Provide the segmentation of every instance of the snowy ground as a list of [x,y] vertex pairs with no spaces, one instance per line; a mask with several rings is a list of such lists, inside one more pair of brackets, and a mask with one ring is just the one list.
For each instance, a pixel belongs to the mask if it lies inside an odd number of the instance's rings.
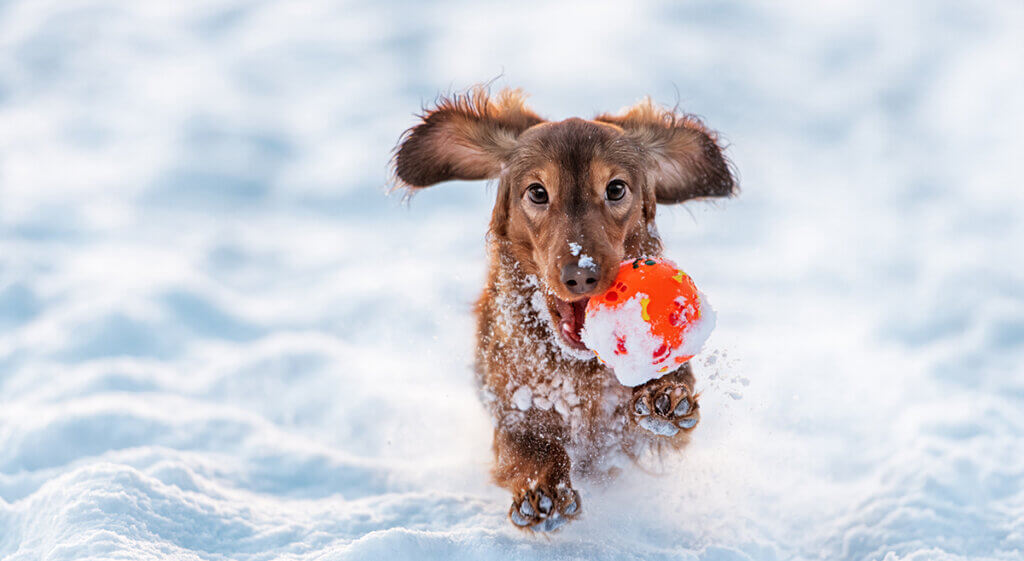
[[[1024,7],[1018,2],[717,2],[644,4],[515,2],[510,5],[345,2],[0,0],[0,560],[72,559],[815,559],[844,560],[1021,559],[1024,548],[1024,192],[1017,183],[1024,146]],[[550,539],[522,535],[504,520],[510,497],[488,483],[489,422],[471,387],[471,307],[483,275],[483,238],[494,189],[470,182],[433,188],[405,207],[382,194],[390,148],[420,106],[438,93],[503,74],[496,83],[525,87],[538,111],[552,119],[619,108],[646,94],[702,115],[729,140],[745,192],[734,202],[662,210],[659,223],[671,256],[686,267],[720,312],[708,355],[697,360],[704,416],[694,443],[664,477],[630,474],[607,489],[584,486],[585,517]]]

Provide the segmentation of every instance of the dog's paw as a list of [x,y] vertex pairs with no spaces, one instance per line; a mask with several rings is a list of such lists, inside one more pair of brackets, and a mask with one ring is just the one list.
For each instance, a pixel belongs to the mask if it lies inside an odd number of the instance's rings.
[[573,489],[562,484],[553,489],[540,488],[522,491],[514,498],[509,513],[509,517],[513,524],[522,529],[543,532],[553,532],[569,521],[579,516],[581,509],[581,503],[579,493]]
[[659,380],[651,384],[637,389],[630,409],[637,424],[646,430],[660,436],[673,437],[681,430],[690,432],[697,424],[700,417],[697,399],[686,385],[674,380]]

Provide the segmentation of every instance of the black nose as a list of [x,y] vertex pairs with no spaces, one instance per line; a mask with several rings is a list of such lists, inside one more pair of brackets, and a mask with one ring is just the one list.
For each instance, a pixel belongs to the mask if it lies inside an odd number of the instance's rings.
[[561,280],[572,293],[577,294],[582,294],[590,291],[595,288],[600,277],[600,269],[597,264],[587,267],[580,267],[575,261],[564,266],[561,273]]

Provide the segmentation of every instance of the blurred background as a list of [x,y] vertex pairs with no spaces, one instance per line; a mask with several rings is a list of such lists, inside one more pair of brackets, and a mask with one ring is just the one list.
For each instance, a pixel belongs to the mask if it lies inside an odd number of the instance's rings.
[[[0,0],[0,559],[787,559],[911,560],[1015,559],[1024,548],[1024,225],[1018,176],[1024,145],[1024,5],[1017,1],[803,2],[356,2]],[[585,517],[548,540],[522,535],[504,520],[510,497],[488,483],[490,425],[473,387],[471,306],[483,282],[485,233],[495,189],[480,182],[437,185],[407,203],[386,195],[389,158],[396,139],[437,96],[486,81],[525,89],[536,112],[552,120],[616,110],[646,96],[700,116],[723,136],[740,175],[741,196],[731,201],[659,209],[659,224],[669,254],[692,274],[719,311],[719,327],[696,364],[704,417],[693,445],[658,476],[632,472],[606,488],[583,484]]]

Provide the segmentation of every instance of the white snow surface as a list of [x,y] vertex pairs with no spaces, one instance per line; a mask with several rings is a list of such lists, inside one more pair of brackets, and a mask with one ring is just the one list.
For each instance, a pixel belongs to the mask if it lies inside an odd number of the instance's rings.
[[[436,3],[196,1],[12,0],[0,3],[0,559],[360,560],[364,559],[1011,560],[1024,553],[1024,222],[1019,155],[1024,152],[1024,6],[1019,2],[740,2]],[[647,95],[696,113],[719,131],[740,174],[743,194],[733,201],[659,208],[658,228],[667,248],[714,295],[719,325],[696,364],[702,418],[690,446],[656,477],[633,469],[606,487],[581,481],[582,517],[549,538],[522,534],[505,519],[511,497],[488,482],[491,426],[473,383],[471,306],[484,280],[484,236],[495,191],[480,182],[438,186],[416,196],[408,206],[384,193],[392,144],[437,93],[497,77],[495,85],[523,86],[537,111],[554,119],[619,108]]]

